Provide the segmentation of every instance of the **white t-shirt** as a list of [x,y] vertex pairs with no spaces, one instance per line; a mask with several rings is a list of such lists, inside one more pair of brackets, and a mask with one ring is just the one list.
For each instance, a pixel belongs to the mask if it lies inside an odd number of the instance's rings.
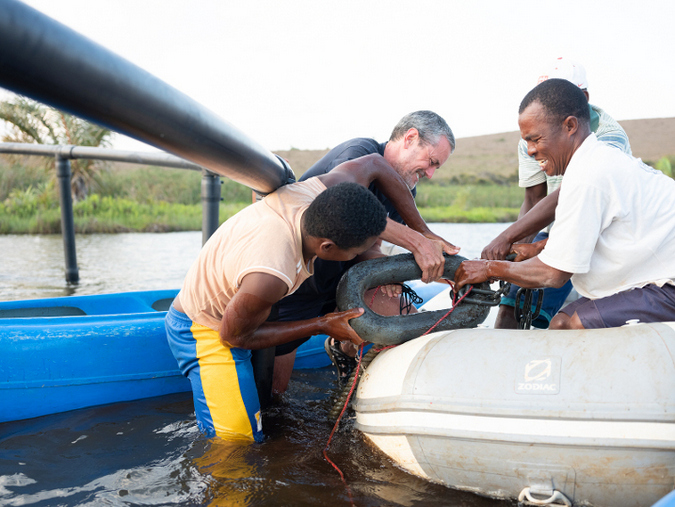
[[542,262],[556,269],[571,273],[573,285],[581,295],[591,299],[602,298],[619,292],[653,283],[661,286],[675,281],[675,181],[638,160],[598,141],[592,133],[574,153],[564,175],[555,217],[548,243],[538,257]]

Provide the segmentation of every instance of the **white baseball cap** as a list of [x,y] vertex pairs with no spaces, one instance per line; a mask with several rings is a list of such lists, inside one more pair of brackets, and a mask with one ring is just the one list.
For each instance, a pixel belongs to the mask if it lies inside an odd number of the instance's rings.
[[543,73],[539,76],[537,84],[551,78],[556,78],[565,79],[576,85],[582,90],[586,90],[588,86],[585,69],[581,64],[577,63],[570,59],[562,57],[558,57],[547,72]]

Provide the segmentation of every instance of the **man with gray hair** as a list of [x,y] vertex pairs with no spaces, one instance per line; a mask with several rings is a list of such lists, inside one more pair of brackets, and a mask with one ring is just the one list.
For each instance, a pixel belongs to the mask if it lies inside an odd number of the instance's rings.
[[[405,115],[395,126],[388,142],[381,143],[369,138],[355,138],[342,143],[331,150],[302,175],[300,181],[325,174],[346,161],[359,160],[364,164],[372,164],[373,158],[365,155],[378,154],[377,160],[386,162],[402,177],[414,197],[416,193],[416,185],[421,178],[431,178],[439,167],[444,164],[455,148],[455,138],[449,126],[442,117],[432,111],[422,110]],[[341,277],[355,262],[383,256],[379,241],[375,246],[352,262],[316,261],[314,276],[305,283],[293,294],[283,299],[278,306],[280,320],[294,320],[319,316],[334,310],[336,288]],[[406,226],[403,220],[389,201],[374,184],[368,188],[385,207],[388,213],[387,229],[380,237],[387,241],[396,235],[399,244],[412,252],[423,273],[422,281],[429,282],[439,279],[443,275],[444,263],[443,252],[452,255],[458,253],[459,249],[431,232],[421,234]],[[296,348],[311,337],[307,337],[277,348],[275,366],[275,389],[280,392],[284,390],[292,369]],[[355,363],[356,349],[327,338],[326,349],[337,369],[339,378],[346,379]],[[398,315],[400,311],[400,293],[396,294],[389,286],[386,292],[381,291],[373,296],[372,310],[384,315]]]

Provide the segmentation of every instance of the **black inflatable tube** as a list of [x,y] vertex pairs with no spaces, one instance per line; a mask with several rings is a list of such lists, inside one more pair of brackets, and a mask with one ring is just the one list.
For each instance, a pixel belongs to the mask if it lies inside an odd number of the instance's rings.
[[247,186],[261,194],[266,194],[296,178],[286,163],[233,126],[190,98],[144,70],[34,9],[14,0],[0,0],[0,86],[112,129],[167,151]]
[[[349,322],[363,340],[384,345],[397,345],[421,336],[446,314],[447,310],[430,311],[408,315],[384,317],[370,310],[363,297],[367,290],[381,285],[418,279],[423,275],[412,254],[403,254],[361,262],[355,265],[342,278],[337,289],[337,306],[340,311],[361,307],[365,310],[365,314]],[[462,303],[456,307],[449,317],[441,321],[433,331],[440,331],[475,327],[485,320],[490,310],[489,306],[466,303]],[[444,278],[453,279],[456,270],[465,257],[456,256],[446,256]],[[489,285],[486,283],[475,286],[482,289],[489,289]]]

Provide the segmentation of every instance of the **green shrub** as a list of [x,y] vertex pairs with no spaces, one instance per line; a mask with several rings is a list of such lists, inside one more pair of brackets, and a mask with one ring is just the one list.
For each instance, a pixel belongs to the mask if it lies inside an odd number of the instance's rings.
[[442,206],[438,207],[421,208],[420,213],[424,220],[429,222],[468,223],[484,223],[511,222],[516,220],[519,212],[519,208],[496,208],[480,207],[466,210],[456,206]]
[[[15,163],[11,163],[5,156],[0,159],[0,203],[8,198],[10,193],[16,189],[20,189],[24,190],[31,186],[36,188],[50,181],[50,176],[43,166],[27,164],[23,165]],[[39,157],[33,157],[34,160]]]
[[[110,169],[101,174],[95,186],[96,191],[73,205],[76,232],[81,233],[138,231],[159,232],[163,231],[200,230],[202,219],[201,192],[201,172],[153,167],[133,167],[129,169]],[[41,167],[26,166],[9,163],[0,157],[0,234],[19,233],[60,233],[60,217],[59,198],[50,174]],[[251,203],[251,190],[242,185],[223,178],[219,217],[222,222]]]
[[[164,201],[172,203],[195,204],[201,204],[201,173],[196,171],[155,167],[112,168],[100,174],[97,182],[96,191],[102,196],[121,197],[141,202],[148,201]],[[225,202],[251,202],[251,190],[247,187],[226,178],[221,178],[221,196]]]
[[465,209],[469,209],[477,207],[498,207],[507,208],[520,207],[524,197],[524,189],[514,185],[451,185],[443,186],[427,183],[419,185],[416,200],[418,207],[455,206]]
[[40,210],[45,209],[56,208],[58,204],[54,191],[52,182],[48,181],[39,183],[37,188],[30,185],[25,188],[13,188],[3,203],[3,212],[21,218],[32,217]]
[[655,164],[655,168],[671,178],[673,177],[672,167],[670,159],[667,157],[663,157]]

